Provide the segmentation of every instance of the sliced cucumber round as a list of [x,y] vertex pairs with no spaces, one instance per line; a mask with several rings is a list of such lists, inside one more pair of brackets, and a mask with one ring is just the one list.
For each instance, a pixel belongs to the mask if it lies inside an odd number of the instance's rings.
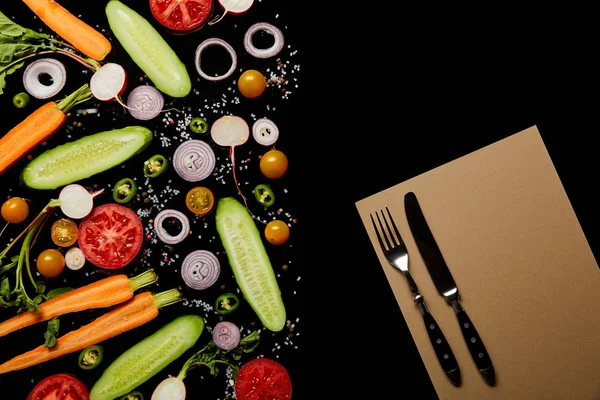
[[21,184],[33,189],[48,190],[57,188],[92,176],[105,171],[122,163],[134,155],[146,149],[152,140],[152,132],[147,128],[140,126],[133,126],[125,128],[97,133],[56,147],[41,154],[28,163],[22,171],[20,176]]
[[157,89],[170,96],[179,98],[187,96],[191,90],[191,81],[186,68],[177,55],[160,34],[146,19],[134,10],[117,0],[110,0],[106,5],[105,10],[110,28],[117,39],[132,59],[154,84]]
[[204,328],[204,320],[198,315],[185,315],[177,318],[130,348],[112,362],[93,386],[90,392],[90,400],[112,400],[130,392],[148,380],[182,355],[196,343]]
[[281,296],[276,277],[259,232],[253,219],[245,207],[233,197],[226,197],[219,200],[216,210],[216,227],[235,277],[236,281],[246,300],[251,306],[265,327],[274,332],[281,331],[286,324],[286,311]]

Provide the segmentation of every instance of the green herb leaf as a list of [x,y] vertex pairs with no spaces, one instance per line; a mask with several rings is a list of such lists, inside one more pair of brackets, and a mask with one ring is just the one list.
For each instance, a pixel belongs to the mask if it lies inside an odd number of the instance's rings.
[[23,27],[13,21],[0,11],[0,35],[16,38],[23,37],[27,40],[42,40],[50,38],[48,35],[42,33],[38,33],[32,30]]
[[[0,267],[0,276],[1,276],[7,272],[12,268],[17,265],[19,257],[18,255],[11,257],[11,262],[5,265]],[[1,89],[0,91],[0,95],[2,93]],[[1,264],[1,258],[0,260],[0,266]]]
[[56,343],[56,339],[58,335],[60,326],[60,321],[57,316],[48,321],[48,326],[46,331],[44,335],[45,341],[44,345],[47,349],[53,347]]
[[3,90],[6,86],[6,80],[5,82],[6,76],[7,76],[13,73],[23,66],[24,65],[24,61],[23,61],[15,63],[5,64],[4,65],[0,63],[0,95],[4,93]]
[[45,296],[47,301],[53,298],[62,295],[74,289],[70,287],[64,287],[62,288],[57,288],[50,290]]

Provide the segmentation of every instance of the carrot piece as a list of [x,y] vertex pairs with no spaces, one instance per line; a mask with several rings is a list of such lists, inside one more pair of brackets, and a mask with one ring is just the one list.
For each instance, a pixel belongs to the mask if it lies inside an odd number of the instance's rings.
[[109,307],[119,304],[132,298],[135,290],[156,282],[157,278],[155,271],[150,270],[129,279],[125,274],[114,275],[73,290],[46,301],[40,305],[39,310],[24,312],[0,323],[0,337],[28,326],[70,313],[92,309]]
[[74,47],[89,57],[99,61],[103,60],[111,50],[111,45],[107,38],[99,32],[72,14],[67,10],[53,0],[22,0],[46,25]]
[[88,347],[99,343],[140,326],[156,318],[159,309],[180,300],[182,294],[176,288],[153,295],[149,292],[139,294],[88,324],[66,334],[56,340],[56,344],[51,348],[47,348],[43,345],[16,357],[0,365],[0,374],[23,369],[75,352],[80,351]]
[[0,139],[0,175],[17,162],[30,151],[53,135],[65,122],[67,117],[65,113],[74,106],[90,99],[92,95],[88,84],[85,84],[76,91],[59,102],[50,102],[43,105],[37,109],[24,120],[12,129]]

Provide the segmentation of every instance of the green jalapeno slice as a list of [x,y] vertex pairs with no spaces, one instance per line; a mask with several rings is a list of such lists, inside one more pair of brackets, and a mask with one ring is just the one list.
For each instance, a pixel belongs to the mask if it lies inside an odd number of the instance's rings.
[[165,156],[158,154],[151,157],[144,162],[144,174],[147,176],[152,178],[160,175],[168,168],[168,162]]
[[191,120],[191,121],[189,125],[190,128],[193,132],[198,133],[203,133],[207,132],[208,128],[208,124],[206,120],[200,117],[196,117]]
[[141,392],[137,391],[133,391],[120,397],[119,400],[143,400],[144,398],[143,394]]
[[221,315],[225,315],[229,314],[234,311],[239,307],[239,298],[233,293],[225,293],[217,297],[215,306],[215,310]]
[[95,368],[102,362],[104,349],[101,345],[93,345],[81,351],[78,360],[79,367],[86,370],[90,370]]
[[113,198],[115,202],[123,204],[129,202],[137,193],[137,184],[131,178],[125,178],[118,181],[115,186],[113,190]]
[[260,184],[255,187],[254,192],[255,197],[258,202],[262,205],[266,207],[270,207],[274,202],[275,198],[273,192],[269,186],[265,184]]

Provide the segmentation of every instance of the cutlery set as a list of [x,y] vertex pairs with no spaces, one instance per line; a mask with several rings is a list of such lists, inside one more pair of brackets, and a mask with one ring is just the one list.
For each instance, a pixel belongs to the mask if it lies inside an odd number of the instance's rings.
[[[425,218],[414,192],[408,192],[404,198],[404,205],[408,224],[418,249],[435,286],[438,291],[454,309],[458,323],[471,356],[483,379],[491,386],[495,386],[495,371],[487,351],[478,333],[468,315],[459,302],[459,291]],[[460,386],[461,382],[460,369],[455,357],[438,324],[426,306],[425,301],[409,271],[409,255],[405,244],[387,206],[385,210],[381,210],[370,215],[371,220],[380,245],[387,260],[392,266],[402,272],[413,295],[413,299],[421,311],[425,327],[436,355],[442,368],[451,382],[456,386]]]

